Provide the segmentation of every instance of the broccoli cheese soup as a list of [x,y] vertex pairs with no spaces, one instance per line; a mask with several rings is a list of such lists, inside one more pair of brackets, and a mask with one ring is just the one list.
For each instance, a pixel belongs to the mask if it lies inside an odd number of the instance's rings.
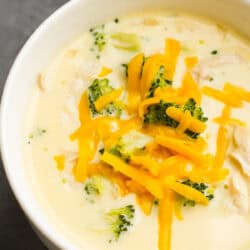
[[36,196],[48,218],[68,240],[81,249],[112,250],[250,250],[250,210],[249,205],[250,177],[250,48],[248,43],[226,27],[206,19],[181,13],[167,12],[148,12],[117,18],[91,28],[66,47],[49,66],[38,75],[31,97],[24,136],[24,147],[27,169]]

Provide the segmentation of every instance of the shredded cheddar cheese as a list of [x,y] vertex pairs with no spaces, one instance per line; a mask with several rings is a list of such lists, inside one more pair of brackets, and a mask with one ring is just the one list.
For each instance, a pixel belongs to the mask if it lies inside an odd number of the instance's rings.
[[84,92],[80,100],[79,106],[78,107],[79,113],[79,117],[80,121],[82,124],[90,120],[91,118],[89,107],[88,96],[87,92]]
[[191,69],[198,63],[198,58],[196,57],[189,57],[191,58],[186,58],[185,61],[187,69],[183,79],[181,88],[179,90],[180,95],[190,97],[188,98],[193,98],[199,105],[201,101],[201,92],[198,86],[198,85],[193,78],[191,73]]
[[166,39],[165,44],[165,58],[164,62],[165,62],[166,71],[165,75],[166,79],[172,80],[174,76],[177,63],[179,55],[181,50],[181,47],[180,42],[174,39]]
[[217,148],[214,163],[214,167],[216,168],[220,168],[222,167],[225,160],[226,155],[229,144],[228,132],[226,128],[224,126],[220,126],[219,129],[217,139]]
[[160,183],[154,178],[147,174],[143,171],[141,171],[127,164],[122,160],[119,158],[113,155],[106,152],[104,152],[104,153],[101,157],[102,160],[108,164],[109,164],[114,167],[114,169],[120,172],[126,176],[131,178],[143,186],[152,194],[159,199],[163,197],[163,191]]
[[164,182],[167,186],[169,188],[179,194],[191,200],[193,200],[203,205],[208,205],[208,200],[204,194],[197,190],[191,187],[181,183],[175,181],[174,178],[173,178],[169,177],[171,178],[166,178]]
[[[112,103],[121,102],[129,115],[127,120],[102,114],[92,117],[90,110],[90,102],[88,90],[83,93],[80,99],[78,108],[80,127],[70,135],[70,139],[78,144],[77,158],[72,170],[76,182],[83,182],[89,177],[96,175],[102,175],[118,186],[120,197],[131,193],[135,194],[137,203],[146,215],[150,215],[155,201],[159,201],[158,213],[159,235],[158,245],[160,250],[171,250],[171,229],[174,212],[178,220],[183,220],[180,204],[180,196],[198,203],[207,206],[209,201],[205,194],[192,186],[185,185],[183,181],[188,180],[197,183],[215,184],[224,180],[229,175],[229,170],[224,167],[230,138],[228,134],[227,125],[245,125],[242,121],[231,117],[231,110],[242,106],[243,101],[250,101],[250,92],[229,83],[225,84],[224,89],[220,90],[206,86],[201,89],[192,76],[192,69],[198,64],[198,57],[185,57],[186,70],[180,88],[174,88],[172,85],[181,48],[181,44],[176,39],[166,39],[164,53],[151,55],[146,58],[143,53],[135,55],[128,64],[128,78],[124,89],[109,90],[95,99],[94,108],[99,112]],[[194,105],[201,103],[203,93],[225,104],[221,115],[212,119],[219,124],[216,155],[211,155],[206,151],[208,143],[207,138],[201,135],[206,129],[206,123],[201,121],[200,117],[204,114],[199,106],[194,112],[192,106],[184,109],[183,105],[191,98],[195,100]],[[151,106],[157,109],[161,101],[170,105],[163,106],[163,117],[175,122],[173,126],[167,126],[164,119],[162,123],[152,122],[145,122],[147,116],[152,110]],[[140,133],[148,138],[144,144],[139,144],[129,152],[125,152],[126,145],[122,145],[123,139],[132,132]],[[54,156],[58,170],[63,171],[65,163],[65,155]],[[111,74],[112,70],[104,66],[98,76],[103,77]],[[188,135],[189,131],[199,134],[198,138]],[[96,156],[100,157],[98,163],[91,162]],[[134,142],[128,141],[129,147],[133,146]],[[157,79],[163,86],[155,84]],[[151,92],[153,82],[156,86]]]
[[185,60],[186,67],[190,70],[190,69],[194,68],[197,64],[199,60],[198,61],[198,57],[187,57]]
[[156,142],[165,147],[169,149],[174,151],[190,160],[199,165],[204,165],[206,162],[207,164],[207,156],[202,154],[194,149],[191,148],[187,145],[186,145],[185,141],[178,139],[172,138],[170,137],[158,136],[154,139],[156,139]]
[[162,88],[158,87],[155,91],[154,93],[154,97],[170,98],[177,97],[178,95],[178,91],[175,89],[169,86],[165,86],[167,87],[160,87]]
[[218,90],[217,89],[206,86],[202,88],[202,92],[206,95],[215,98],[215,99],[224,103],[227,105],[234,107],[242,107],[242,103],[240,99],[236,97],[236,96],[224,91]]
[[131,60],[128,66],[128,83],[127,87],[128,93],[128,109],[130,113],[137,111],[137,108],[140,102],[141,97],[140,92],[140,81],[142,66],[143,62],[144,54],[140,54],[131,59]]
[[118,90],[113,90],[113,91],[104,95],[97,99],[97,101],[95,103],[95,107],[98,112],[100,112],[102,110],[109,104],[116,101],[119,97],[121,94],[123,90],[121,89],[116,89]]
[[182,116],[178,126],[177,129],[178,132],[183,133],[190,127],[191,121],[192,116],[191,115],[190,111],[186,110],[183,114],[183,116]]
[[105,67],[102,67],[101,71],[98,76],[100,77],[104,77],[110,74],[110,72],[111,74],[113,70],[109,68],[104,66]]
[[224,91],[227,92],[232,95],[236,95],[238,98],[244,101],[250,102],[250,91],[248,91],[241,87],[239,87],[230,83],[226,83],[224,86]]
[[73,171],[75,178],[76,181],[80,182],[84,181],[87,177],[88,173],[88,168],[89,162],[94,156],[97,146],[98,141],[96,135],[96,133],[93,133],[93,135],[88,137],[82,138],[81,136],[78,140],[78,149],[79,147],[78,159]]
[[181,204],[177,202],[175,202],[174,210],[176,218],[181,221],[184,219],[184,218],[181,211]]
[[172,224],[174,208],[174,201],[173,194],[171,190],[167,190],[165,195],[159,202],[158,218],[159,230],[159,237],[158,244],[159,250],[170,250],[171,248],[171,242]]
[[155,55],[149,57],[146,61],[143,67],[142,74],[140,81],[140,85],[141,95],[142,99],[145,99],[148,92],[154,79],[158,72],[163,61],[163,55],[159,54],[155,54]]
[[234,118],[230,118],[224,119],[222,117],[218,117],[214,119],[215,122],[221,125],[233,125],[246,126],[246,123],[238,119]]
[[[183,112],[179,109],[174,107],[169,107],[166,112],[170,117],[179,122],[185,123],[186,125],[183,129],[182,128],[183,132],[187,129],[189,129],[194,132],[199,133],[203,133],[206,128],[206,124],[191,116],[190,112]],[[181,125],[180,123],[179,127]]]
[[149,156],[135,156],[137,155],[133,156],[131,160],[132,164],[139,165],[140,165],[149,170],[150,173],[155,176],[158,176],[160,171],[160,164],[158,163]]
[[[219,124],[222,125],[234,125],[245,126],[246,124],[240,120],[235,118],[231,118],[231,112],[232,108],[228,105],[225,105],[225,106],[222,112],[222,115],[219,117],[214,118],[214,121]],[[236,87],[228,83],[224,85],[224,90],[229,93],[231,92],[231,95],[237,95],[237,91],[239,91],[241,93],[241,97],[242,97],[246,94],[245,90],[242,89],[238,87]],[[234,94],[233,92],[234,90]]]
[[56,155],[58,156],[54,156],[54,160],[55,160],[57,165],[57,169],[60,171],[63,171],[65,167],[65,156],[63,155]]
[[137,194],[136,199],[142,210],[145,214],[146,215],[150,215],[153,207],[154,201],[154,197],[152,195],[145,193],[147,194],[143,194],[143,193],[138,195]]
[[172,80],[174,75],[177,62],[180,51],[180,44],[177,40],[171,39],[166,39],[165,48],[165,52],[162,56],[162,54],[156,54],[149,57],[146,61],[143,67],[142,74],[140,82],[141,96],[143,100],[146,96],[151,86],[151,85],[161,66],[163,66],[165,70],[164,73],[165,78],[169,80],[170,81]]

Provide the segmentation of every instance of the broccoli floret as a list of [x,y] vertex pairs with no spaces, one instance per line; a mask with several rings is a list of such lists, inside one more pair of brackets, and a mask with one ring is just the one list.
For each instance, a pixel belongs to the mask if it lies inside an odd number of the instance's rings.
[[173,106],[178,107],[178,105],[174,103],[167,103],[162,101],[158,104],[156,104],[149,107],[147,112],[144,117],[144,123],[147,124],[160,124],[168,126],[175,128],[177,127],[179,123],[170,117],[166,114],[166,109]]
[[119,104],[115,103],[110,103],[105,109],[100,112],[97,111],[94,104],[97,99],[105,94],[109,93],[109,92],[113,91],[114,88],[113,87],[109,85],[109,80],[105,78],[106,79],[95,79],[88,89],[89,103],[89,107],[93,116],[95,116],[99,114],[107,116],[109,116],[113,115],[118,117],[120,116],[122,112],[122,108]]
[[[179,124],[179,122],[173,119],[166,114],[166,109],[173,106],[179,108],[180,108],[184,111],[189,110],[192,116],[198,119],[203,122],[207,121],[207,118],[205,117],[201,107],[197,107],[195,102],[194,99],[189,99],[184,106],[181,106],[174,103],[170,103],[164,102],[162,101],[158,104],[151,105],[148,109],[148,111],[144,116],[144,123],[147,124],[159,124],[168,126],[173,128],[177,128]],[[200,135],[188,129],[185,132],[186,136],[187,135],[191,138],[196,139]]]
[[185,110],[189,110],[192,116],[199,120],[203,122],[205,122],[209,119],[206,117],[204,117],[204,114],[201,108],[202,107],[197,107],[195,100],[192,98],[190,98],[186,103],[183,108],[184,112]]
[[103,111],[102,114],[106,116],[111,116],[120,117],[122,113],[123,109],[122,108],[118,103],[114,102],[113,102],[108,105],[107,106]]
[[101,25],[90,29],[90,33],[91,33],[94,39],[94,48],[93,46],[92,50],[97,52],[98,53],[97,56],[98,60],[100,58],[100,54],[99,53],[103,51],[105,46],[106,46],[106,36],[104,32],[105,25]]
[[113,209],[105,214],[105,220],[109,227],[109,229],[113,236],[111,240],[108,242],[112,242],[113,240],[117,241],[122,233],[128,231],[128,228],[133,225],[132,224],[131,220],[134,218],[134,214],[135,210],[133,205],[128,205],[126,206],[121,208],[115,209]]
[[[181,182],[181,183],[191,187],[197,190],[206,196],[209,201],[213,199],[214,198],[214,194],[211,191],[211,190],[208,185],[204,184],[205,183],[200,183],[192,182],[192,181],[188,179],[186,180]],[[181,196],[180,200],[184,207],[185,206],[189,206],[194,207],[196,204],[196,202],[192,200],[190,200],[186,198]]]
[[103,189],[103,180],[101,176],[95,175],[91,177],[86,181],[84,188],[85,191],[87,195],[98,195],[96,196],[100,195]]
[[86,199],[87,200],[92,203],[94,203],[98,197],[102,194],[104,185],[102,176],[97,175],[95,175],[91,177],[85,182],[84,189],[84,190],[87,196]]
[[145,151],[145,147],[152,139],[152,138],[135,130],[131,130],[130,132],[122,136],[119,140],[116,145],[115,145],[109,149],[109,153],[110,153],[119,157],[125,161],[125,162],[129,162],[132,155],[137,154],[141,154],[144,149]]
[[172,85],[172,81],[169,80],[164,78],[164,73],[165,69],[164,66],[160,66],[160,68],[149,90],[148,97],[153,97],[154,95],[154,91],[159,87],[163,87],[170,86]]
[[94,102],[100,97],[103,95],[108,93],[112,91],[113,89],[113,87],[109,85],[109,79],[105,78],[103,79],[95,79],[92,84],[88,87],[89,93],[89,97],[90,101]]

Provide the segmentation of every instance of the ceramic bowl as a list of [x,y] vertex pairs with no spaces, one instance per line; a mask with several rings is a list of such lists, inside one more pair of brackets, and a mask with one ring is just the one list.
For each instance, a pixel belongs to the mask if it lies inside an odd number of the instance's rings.
[[[14,193],[18,201],[33,227],[47,247],[51,249],[78,249],[64,238],[46,218],[45,211],[42,211],[34,195],[25,171],[22,149],[22,135],[24,120],[26,113],[29,98],[32,86],[37,76],[38,72],[42,71],[59,52],[66,45],[77,36],[86,30],[91,26],[104,22],[111,18],[132,12],[153,9],[157,10],[167,8],[183,10],[210,17],[227,24],[239,31],[250,39],[250,6],[249,1],[233,0],[142,0],[72,0],[59,9],[44,22],[34,33],[27,42],[17,57],[8,77],[2,98],[1,111],[1,151],[7,177]],[[92,250],[89,246],[85,249]]]

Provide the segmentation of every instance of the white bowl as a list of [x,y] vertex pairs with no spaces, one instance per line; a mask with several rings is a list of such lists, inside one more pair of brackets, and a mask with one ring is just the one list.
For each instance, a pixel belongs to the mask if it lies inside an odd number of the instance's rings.
[[[145,9],[158,9],[169,8],[180,9],[208,16],[231,25],[249,38],[250,38],[250,6],[249,1],[233,0],[134,0],[72,0],[57,11],[42,24],[31,37],[25,45],[18,56],[9,74],[4,91],[2,99],[1,112],[1,150],[7,176],[13,191],[19,203],[35,229],[45,244],[51,249],[78,249],[64,238],[46,218],[37,201],[33,194],[28,178],[25,173],[21,145],[22,147],[22,133],[26,108],[27,107],[31,88],[35,80],[38,73],[43,70],[46,66],[60,51],[64,46],[78,35],[86,30],[91,26],[103,22],[108,19],[133,11]],[[91,250],[88,246],[86,249]]]

